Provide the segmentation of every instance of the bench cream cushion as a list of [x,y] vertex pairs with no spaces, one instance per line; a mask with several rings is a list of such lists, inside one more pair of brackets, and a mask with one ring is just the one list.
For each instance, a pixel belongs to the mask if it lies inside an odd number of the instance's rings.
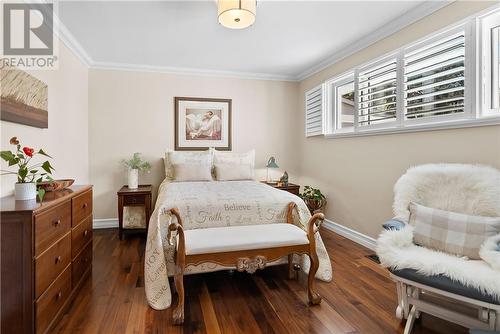
[[191,255],[259,249],[309,244],[306,232],[297,226],[290,224],[263,224],[262,225],[234,226],[188,230],[184,231],[185,239],[186,255]]

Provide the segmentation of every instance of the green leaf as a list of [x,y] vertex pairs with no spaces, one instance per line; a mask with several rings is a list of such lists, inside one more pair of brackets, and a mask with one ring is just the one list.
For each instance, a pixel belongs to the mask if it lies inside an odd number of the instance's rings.
[[23,179],[27,176],[28,172],[28,169],[25,167],[21,167],[23,168],[20,168],[18,172],[20,178],[21,177]]
[[53,158],[41,149],[38,151],[38,153],[47,157],[51,158]]
[[42,165],[41,167],[48,173],[50,173],[55,169],[50,165],[49,161],[45,161]]
[[43,188],[39,188],[37,192],[38,196],[40,200],[40,202],[42,202],[45,194],[46,192]]
[[33,170],[31,170],[30,173],[35,174],[39,171],[35,169]]
[[10,151],[1,151],[0,153],[0,157],[4,160],[6,161],[10,161],[15,158],[15,155]]
[[15,156],[12,160],[10,160],[8,165],[10,166],[8,167],[15,165],[19,162],[19,158],[15,158]]

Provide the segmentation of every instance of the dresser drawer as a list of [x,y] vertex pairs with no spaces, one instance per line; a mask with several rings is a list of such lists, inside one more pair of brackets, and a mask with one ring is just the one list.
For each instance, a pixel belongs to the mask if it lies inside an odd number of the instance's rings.
[[88,241],[92,239],[93,230],[92,229],[92,217],[90,216],[85,219],[82,222],[72,229],[71,237],[72,239],[72,259],[76,256],[88,242]]
[[145,195],[141,195],[140,194],[136,195],[130,195],[124,196],[124,205],[144,205],[145,203]]
[[72,225],[74,226],[78,225],[81,221],[91,215],[92,211],[92,191],[90,190],[72,198]]
[[38,298],[54,280],[68,265],[71,261],[71,234],[69,233],[57,242],[35,259],[35,298]]
[[71,267],[69,264],[55,281],[36,302],[36,333],[44,333],[64,303],[71,293]]
[[75,288],[78,283],[82,278],[86,271],[91,267],[92,261],[92,242],[90,242],[84,249],[73,261],[72,266],[73,288]]
[[71,203],[68,199],[68,201],[49,210],[35,216],[35,256],[37,256],[48,248],[70,230],[71,226]]

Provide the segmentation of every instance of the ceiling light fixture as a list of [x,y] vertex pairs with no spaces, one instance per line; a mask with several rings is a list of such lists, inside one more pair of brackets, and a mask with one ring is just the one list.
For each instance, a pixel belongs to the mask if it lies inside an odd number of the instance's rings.
[[250,26],[255,22],[256,12],[256,0],[218,0],[218,19],[220,24],[228,28],[233,29],[242,29],[246,28]]

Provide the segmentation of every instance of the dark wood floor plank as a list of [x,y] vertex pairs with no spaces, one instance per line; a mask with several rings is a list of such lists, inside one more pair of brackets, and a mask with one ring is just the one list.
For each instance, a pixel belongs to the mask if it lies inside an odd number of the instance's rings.
[[[324,297],[321,306],[309,307],[307,303],[306,276],[302,273],[297,280],[287,281],[286,266],[268,268],[253,275],[239,273],[219,272],[185,276],[186,296],[186,321],[184,326],[173,326],[172,321],[172,308],[158,312],[148,306],[144,290],[144,260],[145,238],[140,236],[129,236],[120,242],[117,230],[95,230],[93,252],[94,256],[92,278],[87,281],[69,309],[55,328],[54,333],[77,333],[88,334],[101,333],[160,334],[164,333],[173,334],[205,333],[209,334],[260,333],[280,333],[393,334],[403,333],[403,324],[395,317],[396,297],[395,287],[386,270],[366,257],[373,252],[330,231],[323,230],[322,235],[334,269],[334,280],[330,282],[317,281],[317,291]],[[417,322],[411,334],[467,334],[464,328],[424,314],[421,321]],[[173,293],[173,304],[177,298]]]

